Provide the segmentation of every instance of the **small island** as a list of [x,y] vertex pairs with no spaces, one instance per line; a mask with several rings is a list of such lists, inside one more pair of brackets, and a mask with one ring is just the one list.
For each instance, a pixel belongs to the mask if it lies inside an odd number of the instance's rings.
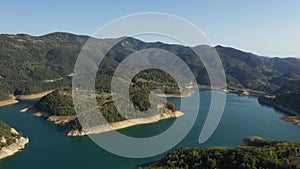
[[0,119],[0,159],[10,156],[24,149],[25,145],[29,143],[29,139],[24,137],[18,132],[13,128],[12,128],[8,125],[2,121]]

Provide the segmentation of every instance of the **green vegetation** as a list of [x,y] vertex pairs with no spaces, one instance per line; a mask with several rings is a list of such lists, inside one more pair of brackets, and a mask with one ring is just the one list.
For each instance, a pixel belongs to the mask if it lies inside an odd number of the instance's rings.
[[[172,80],[175,81],[169,75],[161,76],[154,76],[160,73],[155,70],[151,71],[147,70],[146,72],[142,71],[133,78],[130,88],[129,87],[130,100],[136,110],[143,111],[147,111],[150,107],[149,96],[150,92],[154,89],[160,88],[162,90],[169,90],[170,87],[166,85],[173,86],[174,93],[177,93],[178,88]],[[51,115],[62,116],[71,116],[76,115],[74,108],[72,97],[72,92],[70,87],[66,87],[56,90],[40,99],[34,106],[41,111],[47,112]],[[112,96],[110,92],[110,86],[111,76],[102,75],[97,77],[95,86],[96,90],[96,98],[98,106],[104,118],[109,122],[116,122],[125,120],[128,118],[133,118],[137,117],[134,110],[130,111],[130,114],[127,114],[127,117],[122,116],[118,111],[114,104]],[[80,124],[76,118],[75,120],[70,122],[71,129],[81,129]],[[176,112],[177,108],[175,104],[168,102],[167,101],[166,108]],[[168,79],[167,82],[162,81],[162,79]],[[144,116],[151,116],[151,114],[144,114]],[[159,104],[160,100],[158,97],[157,104]],[[118,99],[126,99],[119,96]],[[126,105],[120,109],[124,110]],[[152,108],[156,108],[155,104]],[[153,76],[152,80],[149,79]],[[89,107],[90,110],[93,107]]]
[[[38,37],[21,34],[15,35],[8,35],[6,34],[0,35],[0,60],[1,58],[0,67],[0,100],[6,99],[8,94],[29,94],[41,92],[46,90],[58,88],[63,86],[70,85],[70,80],[71,78],[66,75],[72,73],[73,67],[81,47],[88,38],[83,36],[78,36],[62,33],[55,33]],[[51,83],[45,81],[54,79],[61,79]]]
[[[7,95],[12,93],[17,94],[29,94],[36,93],[51,89],[56,89],[70,85],[71,79],[68,75],[72,73],[76,59],[83,45],[90,37],[57,32],[38,37],[21,34],[14,35],[4,34],[0,35],[0,57],[1,61],[0,66],[0,100],[7,99]],[[291,58],[272,58],[260,57],[250,53],[246,53],[235,49],[219,46],[213,48],[203,45],[192,48],[199,51],[205,58],[214,53],[215,48],[221,59],[226,73],[227,81],[230,87],[246,88],[272,93],[284,86],[294,82],[295,78],[299,80],[300,70],[300,60]],[[155,43],[147,43],[131,38],[125,38],[108,52],[101,65],[98,74],[103,75],[112,76],[115,69],[122,60],[136,51],[149,48],[159,48],[173,53],[181,58],[190,68],[194,74],[198,83],[204,85],[209,85],[209,79],[205,68],[201,61],[195,54],[191,48],[178,45],[163,44],[159,42]],[[157,71],[145,71],[144,74],[153,74],[147,76],[145,83],[150,83],[156,76],[164,76],[164,73]],[[168,93],[175,93],[179,91],[170,87],[164,90]],[[135,85],[141,85],[140,79],[134,79]],[[295,74],[287,79],[281,80],[287,74]],[[165,84],[169,81],[171,86],[173,82],[165,79]],[[95,40],[100,42],[104,42],[107,40]]]
[[257,143],[254,143],[250,146],[242,146],[235,148],[183,148],[176,150],[174,150],[168,154],[152,166],[146,167],[143,169],[197,169],[201,168],[206,169],[293,169],[300,168],[300,143],[292,142],[286,142],[280,141],[280,142],[264,140],[258,140]]
[[69,116],[74,115],[76,114],[73,107],[73,102],[71,94],[71,89],[69,88],[61,88],[63,89],[55,90],[55,91],[40,99],[34,106],[40,110],[43,111],[50,113],[51,115],[62,116]]
[[[272,58],[262,57],[231,48],[219,46],[211,47],[204,45],[197,46],[192,48],[179,45],[165,44],[159,42],[153,43],[147,43],[133,38],[127,37],[117,44],[107,53],[99,67],[96,82],[96,86],[97,98],[101,109],[106,113],[105,117],[111,121],[117,121],[124,118],[119,115],[111,102],[111,97],[106,95],[110,92],[110,84],[112,75],[119,64],[129,55],[137,51],[150,48],[157,48],[165,50],[172,53],[177,56],[186,63],[194,74],[198,84],[209,85],[210,83],[205,67],[193,50],[200,51],[200,55],[204,57],[209,57],[217,51],[223,64],[227,80],[228,87],[244,89],[250,89],[278,95],[278,101],[289,107],[300,105],[299,99],[294,99],[293,103],[289,103],[284,99],[291,95],[285,95],[300,90],[299,82],[300,78],[300,60],[292,58]],[[0,100],[7,99],[8,95],[12,93],[16,95],[38,93],[46,90],[64,88],[42,99],[36,106],[55,115],[74,115],[72,102],[69,89],[72,77],[68,76],[73,73],[74,65],[82,47],[89,38],[88,36],[83,36],[66,33],[57,32],[38,37],[22,34],[13,35],[5,34],[0,34]],[[179,94],[179,89],[175,81],[168,74],[159,70],[149,69],[142,72],[132,80],[132,85],[130,91],[130,98],[136,109],[144,111],[149,108],[149,93],[154,89],[160,89],[168,94]],[[93,39],[97,42],[105,44],[111,41],[111,39]],[[167,105],[168,107],[173,108],[173,106]],[[66,91],[66,95],[62,94]],[[103,99],[107,99],[104,103]]]
[[11,132],[11,127],[2,121],[0,119],[0,141],[1,139],[0,144],[0,150],[3,147],[7,146],[15,142],[15,140],[20,138],[21,136],[22,135]]
[[276,102],[285,107],[287,107],[295,111],[295,112],[299,112],[300,114],[300,91],[295,91],[295,92],[280,94],[276,96],[275,101]]
[[[234,49],[220,46],[212,47],[203,45],[192,48],[178,45],[174,45],[159,43],[148,43],[132,38],[125,38],[111,49],[104,58],[97,73],[95,88],[98,107],[105,119],[109,122],[118,122],[126,119],[114,106],[110,87],[112,75],[119,64],[129,55],[140,50],[150,48],[159,48],[171,52],[185,62],[194,74],[198,84],[209,85],[209,77],[203,64],[192,49],[198,50],[205,57],[209,58],[216,50],[223,64],[226,75],[228,86],[235,88],[255,90],[277,95],[275,102],[295,110],[300,110],[300,60],[291,58],[272,58],[262,57]],[[89,37],[57,32],[37,37],[22,34],[12,35],[4,34],[0,35],[0,100],[6,100],[9,94],[19,95],[36,93],[51,89],[57,90],[39,100],[34,106],[40,110],[58,116],[76,116],[74,108],[71,91],[71,79],[70,75],[73,71],[76,60],[82,47]],[[183,148],[171,152],[154,165],[146,168],[189,168],[256,169],[265,169],[269,168],[276,169],[300,168],[300,143],[280,142],[258,140],[253,144],[230,149],[220,148]],[[168,94],[179,94],[179,89],[174,79],[165,72],[154,69],[149,69],[141,72],[132,79],[130,86],[130,100],[136,110],[145,111],[151,106],[149,102],[149,93],[155,89],[159,89]],[[0,143],[0,148],[11,143],[20,136],[11,132],[8,125],[0,120],[0,140],[3,136],[7,140]],[[67,124],[72,129],[83,129],[77,118]],[[175,111],[177,106],[167,101],[166,108]],[[134,111],[127,117],[135,117]],[[99,39],[95,41],[101,42],[110,41]],[[121,97],[117,99],[126,99]]]
[[165,92],[163,93],[170,94],[180,94],[180,92],[175,80],[168,74],[160,70],[154,69],[148,69],[141,72],[133,78],[132,82],[135,87],[143,88],[143,90],[151,91],[154,89],[160,89]]
[[[300,114],[300,76],[294,73],[285,73],[285,74],[279,77],[273,79],[273,83],[280,85],[281,87],[272,94],[276,95],[275,99],[267,99],[270,102],[278,106],[284,107],[289,109]],[[263,98],[262,98],[258,99],[261,100],[267,100]]]

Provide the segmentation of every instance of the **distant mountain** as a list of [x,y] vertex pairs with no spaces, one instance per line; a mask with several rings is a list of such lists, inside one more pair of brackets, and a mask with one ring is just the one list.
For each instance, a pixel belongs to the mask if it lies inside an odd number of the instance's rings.
[[[19,94],[29,94],[70,85],[71,79],[69,75],[73,72],[73,68],[78,55],[82,47],[90,37],[86,36],[76,35],[68,33],[57,32],[41,36],[33,36],[22,34],[13,35],[5,34],[0,34],[0,100],[6,98],[8,94],[12,93]],[[225,70],[228,84],[230,87],[247,88],[265,92],[272,93],[278,90],[282,87],[297,80],[300,75],[300,60],[293,58],[271,58],[263,57],[231,48],[216,45],[215,49],[219,54]],[[191,48],[179,45],[165,44],[160,42],[152,43],[148,43],[129,37],[124,39],[119,43],[110,51],[109,51],[99,72],[101,74],[111,75],[114,70],[121,61],[130,54],[141,49],[154,48],[158,48],[166,50],[173,53],[181,58],[190,68],[194,74],[199,84],[209,85],[209,79],[205,68]],[[206,50],[213,50],[212,47],[202,45],[194,48],[200,51],[206,57],[210,57]],[[112,39],[98,39],[98,41],[109,41]],[[288,74],[292,74],[292,76],[284,77]]]
[[299,67],[300,61],[299,59],[293,58],[271,58],[269,61],[272,67],[281,72],[282,73],[288,73],[292,72],[298,74],[299,76],[300,72]]

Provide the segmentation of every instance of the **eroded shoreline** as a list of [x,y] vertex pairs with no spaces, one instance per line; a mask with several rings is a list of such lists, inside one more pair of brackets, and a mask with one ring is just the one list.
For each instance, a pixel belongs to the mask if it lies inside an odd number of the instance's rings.
[[5,100],[1,101],[0,102],[0,107],[2,107],[18,103],[19,101],[17,100],[30,100],[42,98],[44,96],[54,91],[55,90],[50,90],[46,91],[39,93],[28,95],[16,95],[16,96],[12,94],[9,95],[10,99]]
[[24,100],[30,100],[42,98],[44,96],[49,94],[53,92],[55,90],[46,90],[48,91],[44,91],[39,93],[27,95],[18,95],[14,96],[17,98],[15,99]]
[[150,117],[140,118],[133,119],[116,122],[108,124],[101,125],[94,127],[89,128],[82,131],[76,130],[71,130],[66,134],[69,136],[81,136],[93,134],[98,134],[114,130],[118,130],[121,129],[138,125],[154,123],[159,122],[159,121],[171,118],[176,118],[181,116],[185,113],[178,111],[173,112],[169,110],[169,112],[161,114],[158,114]]
[[6,100],[0,101],[0,107],[6,106],[18,103],[20,101],[16,100],[16,97],[15,96],[11,94],[10,96],[9,94],[10,99]]
[[[179,111],[176,111],[166,110],[166,112],[162,114],[158,114],[153,116],[133,119],[116,122],[108,124],[105,124],[89,128],[90,129],[80,130],[67,130],[66,133],[67,136],[83,136],[91,134],[97,134],[110,131],[112,130],[116,130],[125,128],[138,125],[145,124],[155,123],[156,122],[170,118],[176,118],[181,116],[185,114],[184,113]],[[59,125],[65,126],[66,125],[73,120],[76,119],[76,115],[72,116],[58,116],[50,115],[49,113],[40,111],[34,107],[29,107],[22,110],[20,111],[23,112],[28,112],[33,113],[34,116],[40,117]]]
[[[0,159],[2,159],[6,157],[11,156],[25,148],[25,145],[29,143],[29,138],[26,138],[22,136],[21,137],[16,139],[15,142],[7,146],[1,148],[0,153]],[[13,128],[11,128],[11,132],[17,135],[21,135]],[[2,136],[1,141],[5,140],[5,141],[7,140],[3,137]]]

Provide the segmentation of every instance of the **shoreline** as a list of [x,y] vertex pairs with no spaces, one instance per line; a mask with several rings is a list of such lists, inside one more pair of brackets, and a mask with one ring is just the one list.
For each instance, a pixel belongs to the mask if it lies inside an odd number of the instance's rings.
[[6,100],[0,101],[0,107],[8,106],[9,105],[15,104],[19,102],[18,99],[17,101],[15,96],[11,94],[11,95],[8,96],[11,98]]
[[[299,116],[300,116],[300,112],[297,112],[291,109],[276,102],[275,101],[275,95],[270,95],[266,93],[260,91],[256,91],[249,89],[240,89],[236,88],[226,87],[227,88],[223,88],[222,91],[227,94],[230,93],[236,94],[239,96],[248,96],[257,98],[259,104],[268,106],[274,108],[272,109],[278,110],[288,115],[278,118],[288,123],[290,123],[297,126],[300,126],[300,117],[296,117]],[[204,85],[199,85],[197,86],[201,89],[218,90],[220,89],[212,88],[208,87],[210,86]]]
[[[258,102],[262,105],[266,105],[283,112],[289,115],[294,116],[300,115],[299,113],[279,104],[275,103],[274,96],[269,96],[262,92],[250,90],[251,89],[237,89],[228,87],[222,89],[214,87],[211,87],[207,85],[202,85],[198,84],[197,86],[185,86],[189,91],[181,95],[177,94],[155,94],[159,97],[175,98],[179,98],[190,97],[194,93],[192,89],[193,88],[205,89],[222,91],[227,94],[230,93],[238,94],[238,96],[252,96],[257,98]],[[0,101],[0,106],[4,106],[12,104],[18,103],[18,100],[12,99],[14,98],[22,100],[27,100],[40,98],[54,91],[55,90],[45,91],[40,93],[29,95],[20,95],[16,97],[15,96],[8,100],[4,101]],[[42,117],[56,124],[64,125],[73,119],[75,117],[63,116],[51,116],[47,113],[43,112],[37,112],[36,109],[34,115],[38,117]],[[124,124],[116,121],[116,124],[112,124],[112,126],[125,126],[123,127],[113,127],[114,130],[128,127],[136,125],[143,124],[144,123],[136,123],[131,120],[126,123],[124,120]],[[79,131],[72,131],[72,130],[67,133],[67,135],[87,135]],[[97,127],[103,129],[100,129],[104,131],[108,130],[106,125],[106,127],[102,125]],[[284,118],[279,118],[282,120],[294,124],[299,122],[291,122],[289,118],[289,120],[284,120]],[[26,110],[31,108],[29,107],[20,111],[23,112],[33,112]],[[100,132],[96,129],[93,129],[96,133]],[[158,121],[148,122],[149,123],[153,123]],[[110,125],[108,128],[112,128]]]
[[179,94],[157,94],[155,95],[159,97],[174,98],[182,98],[189,97],[195,92],[192,91],[190,91],[186,93],[181,95]]
[[300,119],[299,117],[300,113],[293,110],[280,104],[275,102],[274,98],[268,98],[264,96],[263,97],[259,97],[258,100],[260,104],[269,106],[273,108],[283,112],[284,113],[288,115],[286,116],[280,117],[279,119],[285,122],[298,126],[300,126]]
[[192,89],[198,86],[187,85],[187,86],[184,87],[188,90],[184,93],[182,94],[168,94],[162,93],[161,94],[159,93],[154,94],[159,97],[174,98],[181,98],[190,97],[194,92]]
[[[189,86],[185,88],[190,89],[195,88],[207,90],[221,91],[225,93],[226,94],[232,93],[233,94],[237,94],[238,96],[242,96],[255,97],[261,105],[265,105],[269,106],[286,114],[291,116],[286,116],[279,118],[282,120],[286,122],[291,123],[295,125],[300,126],[300,117],[298,120],[297,116],[300,116],[300,112],[297,112],[285,106],[279,104],[274,101],[275,95],[271,95],[260,91],[257,91],[249,89],[243,89],[230,87],[220,88],[216,87],[212,87],[208,85],[202,85],[198,84],[195,86]],[[182,98],[191,96],[194,92],[191,90],[186,93],[182,95],[174,94],[158,94],[156,95],[160,97],[175,98]]]
[[297,126],[300,126],[300,118],[296,116],[283,116],[285,117],[280,117],[280,119],[288,123],[290,123]]
[[219,91],[224,89],[225,88],[218,87],[207,85],[196,84],[198,85],[193,87],[196,87],[201,89],[214,90],[215,90]]
[[2,107],[18,103],[20,99],[21,100],[32,100],[41,98],[46,95],[54,91],[55,90],[50,90],[46,91],[39,93],[27,95],[16,95],[16,96],[12,94],[9,95],[10,99],[5,100],[1,101],[0,102],[0,107]]
[[291,109],[279,104],[278,102],[277,104],[273,98],[268,98],[264,96],[263,97],[259,97],[258,100],[258,101],[260,104],[269,106],[274,108],[275,109],[279,110],[287,114],[292,116],[296,116],[300,115],[299,113]]
[[[66,130],[66,135],[69,136],[83,136],[91,134],[97,134],[107,132],[113,130],[117,130],[121,129],[138,125],[156,123],[154,122],[159,122],[159,121],[171,118],[176,118],[181,116],[185,114],[184,113],[179,111],[172,112],[171,110],[167,110],[167,112],[162,114],[158,114],[153,116],[141,118],[132,119],[106,124],[101,125],[84,130],[78,131],[80,130]],[[50,115],[50,114],[46,112],[42,112],[37,109],[33,107],[29,107],[19,111],[22,112],[28,112],[33,114],[34,116],[43,118],[54,123],[55,124],[63,126],[67,126],[69,122],[70,122],[76,118],[76,115],[72,116],[60,116]]]
[[269,94],[259,91],[257,91],[249,89],[244,89],[236,88],[226,87],[228,88],[224,88],[221,90],[225,93],[230,93],[237,94],[239,96],[247,96],[256,97],[258,98],[262,96],[268,95]]
[[[20,151],[24,149],[25,147],[25,145],[29,143],[29,138],[24,138],[26,137],[21,136],[20,135],[14,128],[12,128],[10,129],[11,133],[13,133],[21,137],[16,139],[15,142],[7,146],[1,148],[0,151],[0,159],[7,158],[5,157],[11,156]],[[4,138],[3,136],[2,138]]]
[[98,134],[114,130],[117,130],[126,128],[139,125],[145,124],[149,124],[159,122],[159,121],[171,118],[177,118],[183,115],[184,115],[184,113],[179,111],[171,112],[170,110],[169,112],[148,117],[132,119],[123,121],[106,124],[101,125],[80,131],[78,130],[72,130],[68,131],[67,136],[83,136],[93,134]]
[[20,151],[24,149],[26,144],[30,143],[29,142],[29,139],[24,137],[20,137],[22,138],[17,139],[15,143],[8,145],[10,146],[3,147],[1,148],[0,153],[0,159],[1,159],[11,156]]
[[36,108],[32,106],[25,108],[20,111],[21,112],[26,113],[24,112],[32,113],[34,116],[43,118],[58,125],[64,125],[68,124],[68,123],[76,118],[76,115],[72,116],[59,116],[51,115],[51,114],[46,112],[40,111]]
[[42,98],[44,96],[49,94],[53,92],[55,90],[48,90],[46,91],[45,91],[38,93],[27,95],[18,95],[14,96],[17,98],[15,99],[22,100],[32,100]]

